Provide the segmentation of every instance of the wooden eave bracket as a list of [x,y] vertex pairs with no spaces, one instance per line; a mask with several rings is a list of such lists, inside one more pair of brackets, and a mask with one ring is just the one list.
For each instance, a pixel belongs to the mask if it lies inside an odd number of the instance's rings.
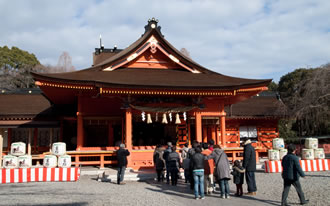
[[193,68],[191,68],[182,63],[178,58],[173,55],[169,53],[164,49],[162,47],[155,37],[153,36],[151,36],[147,42],[140,47],[132,54],[125,59],[123,59],[120,61],[119,62],[121,63],[116,63],[109,66],[102,70],[105,71],[112,71],[130,62],[135,59],[139,56],[143,54],[146,50],[150,48],[153,49],[158,49],[170,59],[177,64],[184,68],[193,73],[199,73],[201,72]]

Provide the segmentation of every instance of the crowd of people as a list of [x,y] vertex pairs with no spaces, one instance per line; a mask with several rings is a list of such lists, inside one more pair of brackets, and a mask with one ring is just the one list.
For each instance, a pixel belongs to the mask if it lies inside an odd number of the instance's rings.
[[[256,195],[257,188],[255,179],[256,163],[256,156],[254,147],[251,144],[249,139],[243,143],[244,148],[243,153],[243,162],[235,160],[231,170],[228,158],[224,150],[218,145],[214,145],[213,139],[206,143],[201,143],[194,141],[191,148],[188,148],[188,144],[185,144],[183,148],[179,150],[180,155],[175,145],[168,141],[166,148],[158,144],[154,152],[153,159],[157,174],[157,181],[161,182],[165,181],[165,176],[164,172],[166,171],[166,183],[175,186],[177,185],[180,171],[180,167],[184,169],[184,175],[185,183],[190,183],[190,187],[194,192],[195,199],[205,199],[205,195],[211,195],[215,190],[215,183],[219,184],[221,198],[226,199],[230,198],[229,181],[233,175],[233,182],[236,186],[236,196],[243,196],[244,175],[247,183],[247,191],[246,195]],[[283,158],[282,163],[283,170],[282,175],[284,186],[282,194],[281,206],[287,206],[287,199],[291,185],[295,187],[299,197],[301,205],[308,204],[309,200],[306,199],[300,184],[299,177],[306,177],[300,165],[298,157],[295,155],[296,151],[296,147],[291,144],[287,146],[288,154]],[[124,144],[120,144],[120,148],[117,152],[118,167],[117,180],[117,184],[125,184],[123,181],[127,164],[127,157],[131,153],[126,149]]]
[[170,142],[168,142],[166,147],[159,145],[156,148],[154,154],[154,163],[157,174],[157,182],[164,182],[166,173],[166,183],[174,186],[177,185],[181,167],[184,171],[184,177],[185,183],[190,183],[190,188],[194,191],[195,199],[205,199],[205,195],[211,195],[215,190],[215,183],[219,184],[221,198],[226,199],[230,198],[229,181],[233,175],[233,181],[237,188],[235,196],[243,196],[243,191],[244,175],[245,173],[248,191],[245,195],[256,195],[257,188],[256,187],[254,172],[256,171],[256,159],[255,152],[250,140],[244,142],[243,162],[236,160],[231,170],[230,165],[227,155],[219,145],[214,145],[214,141],[212,139],[206,143],[201,143],[194,141],[191,148],[188,148],[188,144],[186,144],[179,150]]

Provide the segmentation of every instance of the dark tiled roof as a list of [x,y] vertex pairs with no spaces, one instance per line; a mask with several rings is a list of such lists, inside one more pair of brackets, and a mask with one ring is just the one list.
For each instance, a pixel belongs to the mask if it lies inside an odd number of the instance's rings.
[[229,106],[225,108],[228,117],[279,117],[283,117],[287,115],[287,109],[283,102],[277,99],[276,96],[255,96],[243,101],[242,101],[231,106],[231,110]]
[[49,114],[51,105],[50,103],[43,95],[39,94],[0,94],[0,118],[7,117],[13,118],[20,117],[33,118],[37,116],[38,115],[45,115]]

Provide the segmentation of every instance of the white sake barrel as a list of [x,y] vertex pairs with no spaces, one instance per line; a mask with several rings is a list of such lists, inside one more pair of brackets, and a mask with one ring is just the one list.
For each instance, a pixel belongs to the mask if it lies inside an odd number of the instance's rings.
[[10,155],[6,155],[4,156],[3,157],[3,167],[6,168],[10,169],[11,168],[17,168],[18,166],[18,160],[16,156]]
[[306,138],[305,141],[305,148],[310,149],[317,149],[318,147],[318,139],[316,138]]
[[280,150],[280,149],[284,149],[284,142],[283,138],[274,138],[272,141],[273,145],[273,149]]
[[54,155],[45,155],[44,159],[43,160],[43,166],[45,167],[52,168],[57,166],[57,157]]
[[71,167],[71,156],[69,155],[61,155],[63,156],[59,156],[58,159],[58,167],[66,168]]
[[21,168],[30,168],[32,165],[32,156],[30,155],[21,155],[23,156],[19,156],[18,159],[18,167]]
[[314,158],[314,149],[308,149],[304,148],[303,150],[302,148],[302,159],[307,160],[313,160]]
[[322,148],[317,148],[319,149],[314,149],[314,155],[315,159],[324,159],[325,157],[324,149]]
[[280,149],[279,152],[280,159],[282,160],[285,155],[287,155],[287,149]]
[[23,142],[15,142],[11,144],[11,155],[19,156],[27,154],[26,153],[26,144]]
[[57,143],[53,143],[52,148],[52,154],[55,155],[62,155],[66,154],[66,144],[63,142],[55,142]]
[[272,149],[268,150],[268,156],[269,160],[280,160],[279,151],[280,150],[275,150]]

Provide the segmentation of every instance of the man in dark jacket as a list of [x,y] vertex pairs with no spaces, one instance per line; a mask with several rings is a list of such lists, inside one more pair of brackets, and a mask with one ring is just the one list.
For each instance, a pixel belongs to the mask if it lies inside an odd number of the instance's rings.
[[165,161],[166,165],[166,179],[168,185],[170,181],[170,174],[169,165],[169,161],[168,157],[169,155],[172,151],[172,142],[168,142],[167,144],[167,148],[164,152],[163,157]]
[[284,181],[284,187],[282,195],[282,200],[281,204],[282,206],[286,206],[287,204],[287,199],[291,185],[293,185],[295,188],[298,194],[301,204],[306,204],[310,201],[305,199],[299,180],[299,176],[303,177],[304,179],[305,175],[302,170],[301,166],[300,166],[298,157],[295,155],[296,149],[295,145],[291,144],[287,147],[288,151],[288,154],[283,158],[282,163],[283,170],[282,175],[282,177]]
[[256,165],[256,156],[254,147],[251,144],[251,140],[249,139],[244,142],[243,162],[243,167],[245,168],[246,180],[248,188],[248,193],[245,194],[250,195],[256,195],[257,188],[256,185],[255,177]]
[[168,156],[168,164],[169,172],[171,176],[171,179],[172,185],[176,186],[177,184],[179,170],[181,166],[180,163],[180,157],[178,153],[176,151],[176,146],[174,146],[172,147],[172,151]]
[[120,144],[120,149],[116,152],[118,164],[117,182],[117,184],[124,184],[126,183],[122,182],[124,179],[125,172],[127,165],[127,156],[131,155],[129,151],[125,149],[125,145],[124,144]]

